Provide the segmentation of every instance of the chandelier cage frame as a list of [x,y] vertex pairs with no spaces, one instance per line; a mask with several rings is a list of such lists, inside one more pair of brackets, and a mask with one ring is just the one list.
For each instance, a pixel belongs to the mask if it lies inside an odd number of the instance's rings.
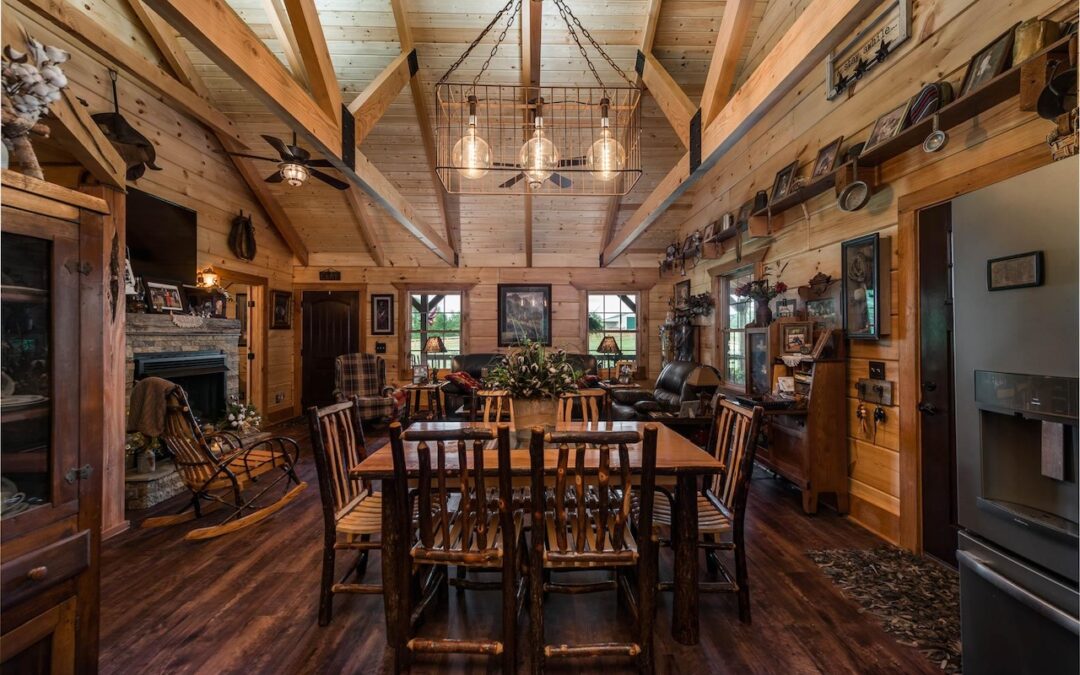
[[[576,43],[597,85],[531,86],[520,84],[489,84],[480,82],[521,9],[522,0],[509,0],[434,86],[436,153],[436,172],[448,194],[568,196],[622,196],[631,191],[641,176],[641,91],[606,53],[581,24],[563,0],[553,0],[572,38]],[[502,22],[503,27],[484,62],[471,82],[449,81],[453,74],[492,29]],[[609,87],[602,81],[579,38],[579,32],[627,84]],[[555,146],[556,162],[547,144],[543,164],[525,164],[527,142],[533,142],[538,134]],[[594,162],[589,164],[590,148]],[[468,136],[470,144],[462,146]]]

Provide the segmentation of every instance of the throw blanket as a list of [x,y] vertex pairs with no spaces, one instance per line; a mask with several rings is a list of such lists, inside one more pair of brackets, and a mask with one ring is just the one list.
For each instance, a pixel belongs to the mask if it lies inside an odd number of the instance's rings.
[[162,435],[164,430],[167,403],[165,395],[177,385],[163,378],[149,377],[141,380],[134,385],[131,396],[127,427],[128,432],[136,431],[148,437],[158,437]]

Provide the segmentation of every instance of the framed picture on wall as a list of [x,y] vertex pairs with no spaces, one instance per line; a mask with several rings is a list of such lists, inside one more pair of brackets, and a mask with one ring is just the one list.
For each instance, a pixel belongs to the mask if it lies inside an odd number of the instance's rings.
[[781,325],[781,347],[783,352],[788,354],[805,353],[809,353],[812,345],[812,336],[813,326],[812,322],[789,322]]
[[526,340],[532,340],[548,346],[552,345],[551,314],[552,309],[551,302],[552,293],[550,284],[499,284],[497,289],[498,307],[498,346],[502,347],[519,345]]
[[292,293],[287,291],[270,290],[270,329],[292,329],[293,302],[293,297]]
[[997,291],[1020,288],[1040,286],[1043,282],[1043,251],[1032,251],[1025,253],[995,258],[987,260],[987,285],[988,291]]
[[844,137],[840,136],[819,150],[812,170],[811,179],[815,179],[832,171],[835,167],[841,145]]
[[895,108],[885,113],[878,118],[864,147],[863,153],[895,137],[904,128],[910,103],[910,98]]
[[1011,56],[1016,25],[1014,25],[973,56],[965,73],[964,79],[960,89],[960,96],[966,95],[976,90],[1001,73],[1007,68]]
[[779,298],[776,302],[776,318],[793,318],[798,316],[798,300],[795,298]]
[[394,294],[372,294],[371,299],[371,335],[393,335],[395,331],[394,324]]
[[889,239],[874,233],[844,242],[841,247],[842,281],[841,288],[842,296],[843,328],[848,339],[878,339],[889,332],[890,256]]
[[674,306],[677,308],[684,308],[688,306],[691,293],[691,283],[689,279],[674,284]]

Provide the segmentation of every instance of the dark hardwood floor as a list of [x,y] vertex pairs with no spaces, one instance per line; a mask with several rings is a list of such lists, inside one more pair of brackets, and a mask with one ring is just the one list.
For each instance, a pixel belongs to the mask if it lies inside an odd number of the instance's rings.
[[[322,530],[315,471],[309,453],[300,470],[310,488],[294,503],[266,521],[245,530],[208,541],[186,542],[181,537],[196,524],[146,530],[134,529],[104,543],[102,568],[101,671],[107,673],[374,673],[386,670],[382,601],[378,596],[337,596],[333,624],[321,629],[316,621]],[[659,673],[929,673],[940,672],[913,648],[903,646],[885,633],[874,616],[860,613],[804,554],[809,549],[873,547],[882,541],[827,509],[812,518],[801,513],[799,493],[760,471],[751,490],[747,535],[753,622],[749,627],[738,622],[734,596],[709,594],[701,596],[701,644],[693,648],[676,644],[670,637],[671,596],[662,593],[657,624],[657,664]],[[614,593],[555,597],[546,606],[548,641],[599,640],[627,627],[619,623]],[[499,634],[498,592],[450,592],[448,604],[436,609],[423,632],[459,636]],[[499,662],[476,657],[434,657],[413,665],[412,673],[497,672]],[[552,662],[549,673],[634,672],[626,661],[610,660]],[[278,430],[294,437],[310,452],[305,425],[294,424]],[[663,552],[661,578],[671,578],[670,552]],[[527,611],[519,619],[520,644],[526,644]],[[369,446],[385,444],[385,432],[371,432]],[[369,566],[368,580],[379,579],[378,556]],[[183,503],[176,499],[153,513],[175,510]],[[130,512],[135,526],[150,512]],[[521,656],[519,672],[528,672],[526,658]]]

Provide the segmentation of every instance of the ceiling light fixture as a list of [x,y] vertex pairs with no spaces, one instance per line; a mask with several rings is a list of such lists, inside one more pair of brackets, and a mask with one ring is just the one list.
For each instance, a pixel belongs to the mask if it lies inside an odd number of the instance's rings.
[[300,187],[305,183],[309,176],[309,172],[306,166],[296,163],[284,162],[279,165],[279,172],[283,180],[292,187]]
[[556,147],[544,134],[543,99],[537,101],[534,119],[534,131],[532,137],[522,145],[519,155],[519,163],[528,179],[529,189],[536,190],[541,188],[559,165],[559,153]]
[[476,111],[477,99],[475,95],[470,95],[468,99],[469,109],[468,127],[464,135],[454,146],[452,153],[452,162],[457,168],[459,174],[467,179],[474,180],[482,177],[488,173],[492,163],[490,146],[478,133]]
[[624,148],[612,134],[610,128],[609,112],[610,100],[606,97],[601,100],[601,137],[590,148],[586,158],[586,163],[593,175],[602,181],[608,182],[613,180],[618,176],[618,172],[625,166],[626,153]]

